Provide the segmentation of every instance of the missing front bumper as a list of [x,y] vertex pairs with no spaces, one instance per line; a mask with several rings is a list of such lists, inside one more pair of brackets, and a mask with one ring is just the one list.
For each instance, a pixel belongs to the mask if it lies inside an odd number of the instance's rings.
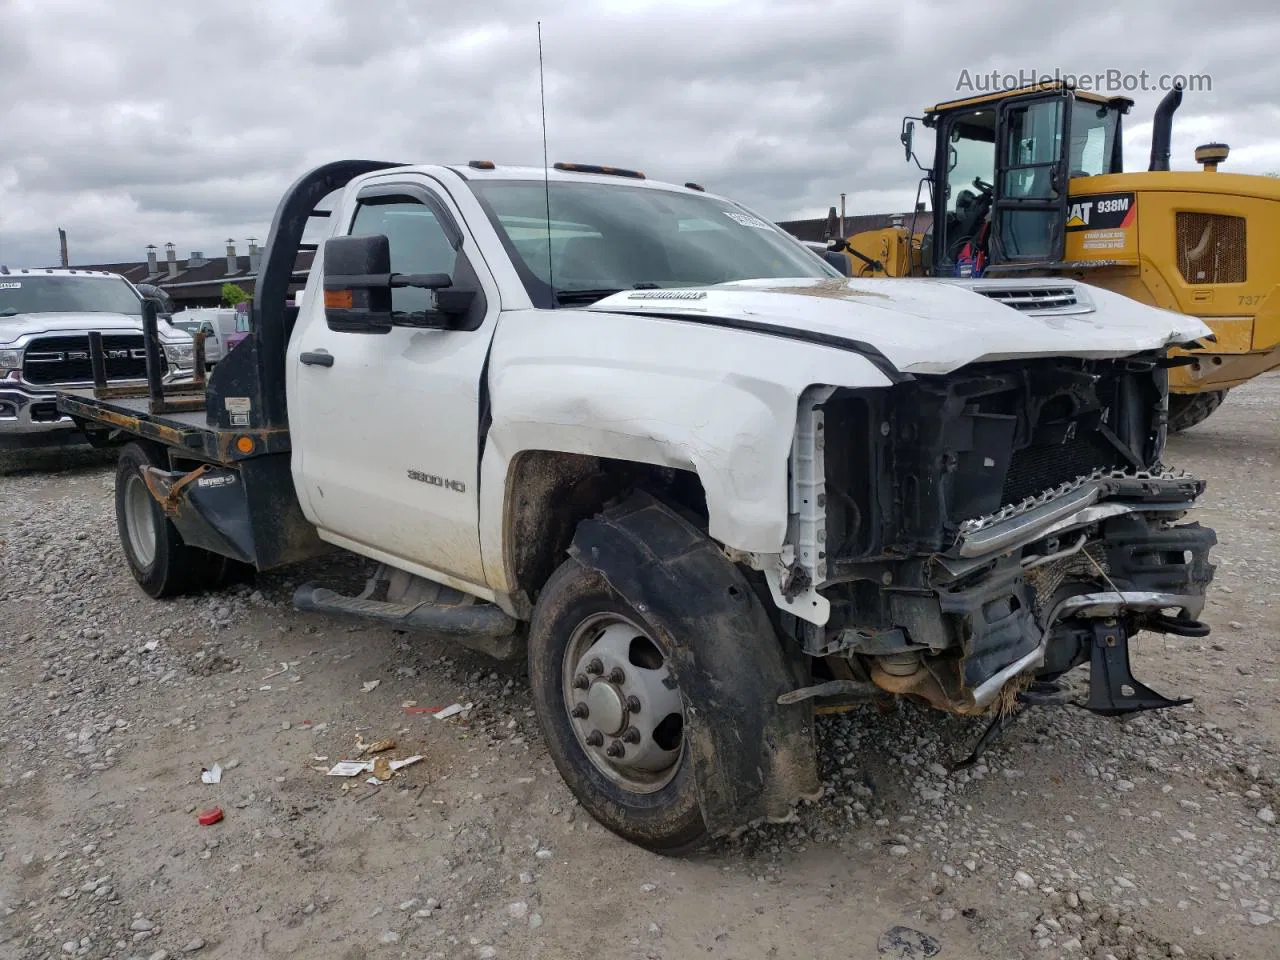
[[[944,563],[943,583],[936,585],[936,610],[951,641],[947,646],[916,650],[915,670],[903,667],[901,658],[874,657],[870,669],[872,681],[889,692],[921,698],[947,712],[969,715],[987,712],[1016,678],[1055,677],[1095,656],[1097,624],[1107,624],[1110,635],[1124,638],[1142,630],[1184,636],[1204,636],[1209,629],[1198,621],[1213,572],[1208,553],[1216,541],[1215,532],[1196,523],[1174,523],[1181,513],[1165,503],[1107,503],[1075,508],[1076,524],[1064,526],[1061,514],[1048,525],[1081,546],[1044,556],[1044,535],[993,555],[963,561],[959,575]],[[1121,686],[1134,687],[1126,655],[1111,670],[1126,677]],[[1169,703],[1148,690],[1150,702]]]

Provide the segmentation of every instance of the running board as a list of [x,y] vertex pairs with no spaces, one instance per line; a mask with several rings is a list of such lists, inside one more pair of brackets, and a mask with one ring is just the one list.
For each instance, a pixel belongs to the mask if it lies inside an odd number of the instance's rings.
[[502,660],[517,659],[524,647],[517,636],[518,622],[495,605],[484,603],[471,603],[451,605],[428,603],[404,604],[343,595],[319,585],[307,583],[296,589],[293,599],[294,607],[303,611],[342,616],[384,624],[395,629],[430,634],[450,639],[466,647]]

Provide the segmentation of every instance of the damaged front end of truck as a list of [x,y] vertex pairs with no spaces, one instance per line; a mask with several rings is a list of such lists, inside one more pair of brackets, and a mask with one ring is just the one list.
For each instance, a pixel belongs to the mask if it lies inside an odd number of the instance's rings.
[[959,715],[993,714],[992,736],[1017,704],[1063,704],[1075,698],[1060,677],[1079,663],[1092,665],[1085,708],[1111,716],[1177,704],[1133,679],[1127,643],[1140,630],[1197,638],[1209,632],[1199,620],[1214,567],[1208,561],[1215,532],[1187,519],[1205,483],[1160,465],[1166,432],[1167,372],[1160,351],[1116,359],[1050,358],[975,364],[945,375],[913,377],[884,391],[813,387],[802,396],[792,456],[789,537],[781,557],[763,568],[793,639],[821,664],[814,686],[794,694],[834,706],[880,694],[902,695]]

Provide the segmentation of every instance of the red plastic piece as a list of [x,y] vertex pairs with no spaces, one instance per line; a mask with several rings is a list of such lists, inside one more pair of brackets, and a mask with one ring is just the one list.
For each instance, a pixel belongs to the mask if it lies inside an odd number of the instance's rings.
[[224,814],[220,807],[215,807],[202,812],[198,816],[198,822],[203,826],[207,826],[215,824],[223,819]]

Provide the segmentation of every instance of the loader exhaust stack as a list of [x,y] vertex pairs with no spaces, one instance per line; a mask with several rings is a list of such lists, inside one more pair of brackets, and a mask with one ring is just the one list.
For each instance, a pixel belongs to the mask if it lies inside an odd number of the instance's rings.
[[1165,95],[1155,110],[1150,159],[1149,171],[1168,171],[1171,151],[1171,138],[1172,116],[1181,104],[1183,94],[1181,85],[1177,85]]

